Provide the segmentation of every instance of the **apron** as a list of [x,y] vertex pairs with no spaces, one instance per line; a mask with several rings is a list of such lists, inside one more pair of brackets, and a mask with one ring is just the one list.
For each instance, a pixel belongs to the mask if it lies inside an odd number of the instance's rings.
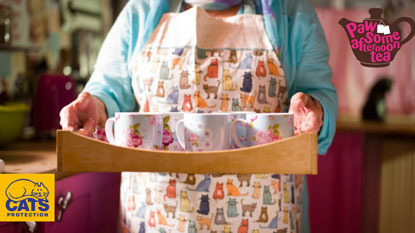
[[[286,112],[288,108],[288,98],[283,71],[276,53],[265,32],[261,15],[240,15],[224,18],[214,18],[201,8],[194,7],[181,13],[170,13],[164,14],[157,27],[142,50],[136,51],[133,60],[132,87],[141,112],[219,112],[242,111],[271,112]],[[226,232],[242,233],[249,232],[301,232],[303,175],[261,174],[236,175],[228,174],[184,174],[123,172],[121,188],[121,232]],[[172,150],[176,148],[169,145],[166,149]]]

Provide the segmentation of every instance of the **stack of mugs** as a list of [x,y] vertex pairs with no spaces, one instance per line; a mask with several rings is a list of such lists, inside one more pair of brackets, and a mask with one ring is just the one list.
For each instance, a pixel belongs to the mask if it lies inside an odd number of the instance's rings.
[[116,113],[114,117],[107,120],[105,128],[106,135],[109,142],[114,145],[153,150],[186,151],[202,151],[225,150],[253,146],[267,143],[292,136],[294,132],[293,120],[294,118],[293,114],[287,113],[265,113],[243,112],[219,113],[209,113],[205,114],[195,113],[147,113],[125,112],[123,113]]

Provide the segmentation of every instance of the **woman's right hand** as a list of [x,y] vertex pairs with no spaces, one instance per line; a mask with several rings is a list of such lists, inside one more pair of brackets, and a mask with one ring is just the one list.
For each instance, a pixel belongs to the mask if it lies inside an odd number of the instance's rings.
[[107,119],[106,109],[104,103],[98,98],[94,96],[87,92],[84,92],[79,95],[77,99],[63,108],[60,113],[60,124],[64,130],[77,131],[81,134],[87,136],[91,136],[97,126],[103,127]]

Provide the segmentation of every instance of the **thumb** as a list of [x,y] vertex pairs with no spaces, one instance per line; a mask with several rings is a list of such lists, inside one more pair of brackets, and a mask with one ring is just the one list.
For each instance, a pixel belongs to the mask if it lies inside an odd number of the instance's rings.
[[294,95],[293,95],[291,99],[290,112],[294,111],[294,112],[304,108],[307,105],[309,98],[310,97],[306,94],[302,92],[299,92]]

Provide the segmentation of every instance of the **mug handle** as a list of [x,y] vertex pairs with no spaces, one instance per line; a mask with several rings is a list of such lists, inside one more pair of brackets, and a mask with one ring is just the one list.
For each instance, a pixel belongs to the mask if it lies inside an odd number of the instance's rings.
[[184,119],[180,120],[179,120],[176,125],[176,132],[178,141],[181,147],[185,150],[185,145],[184,140],[185,142],[184,135],[184,131],[183,133],[184,125]]
[[236,144],[239,148],[245,147],[242,143],[237,135],[237,131],[236,133],[237,127],[237,123],[243,123],[243,126],[246,127],[247,123],[247,121],[242,119],[236,119],[233,124],[232,127],[231,133],[232,137],[232,138]]
[[110,117],[112,118],[107,119],[105,126],[105,131],[107,139],[108,140],[110,144],[115,144],[115,140],[114,136],[113,127],[115,122],[115,118],[114,117]]

